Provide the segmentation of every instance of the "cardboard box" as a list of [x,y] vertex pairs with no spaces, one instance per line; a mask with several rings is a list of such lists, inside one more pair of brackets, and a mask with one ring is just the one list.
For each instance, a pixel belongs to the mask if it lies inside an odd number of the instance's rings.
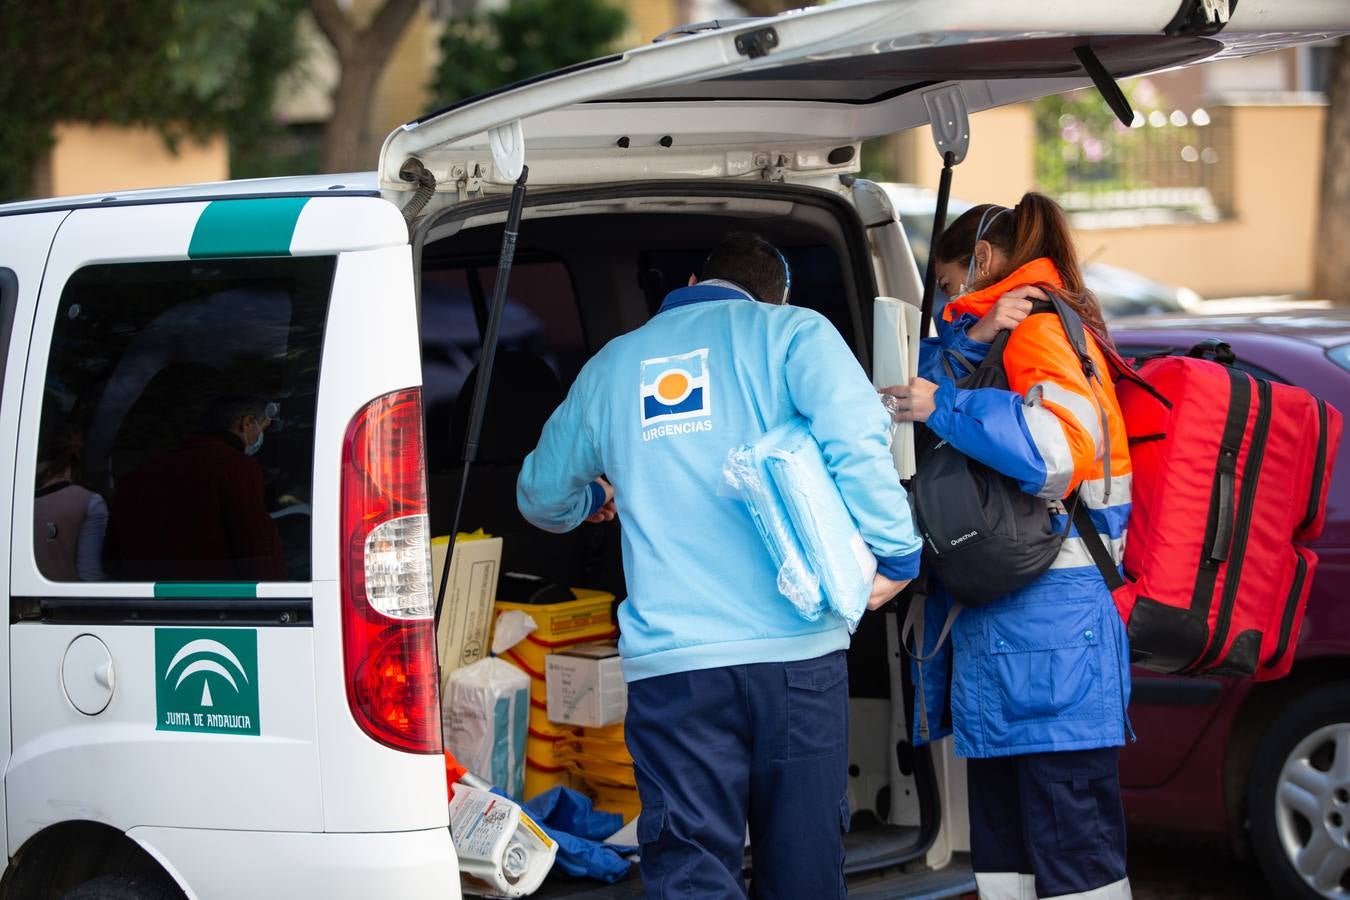
[[[479,534],[460,534],[457,538],[437,639],[443,679],[456,669],[478,661],[487,655],[489,638],[494,615],[494,604],[500,567],[502,539]],[[431,540],[433,603],[439,589],[442,570],[449,545],[448,536]]]
[[602,727],[623,721],[627,707],[627,692],[620,664],[619,650],[612,644],[586,644],[549,654],[545,662],[548,719],[553,722],[591,727]]

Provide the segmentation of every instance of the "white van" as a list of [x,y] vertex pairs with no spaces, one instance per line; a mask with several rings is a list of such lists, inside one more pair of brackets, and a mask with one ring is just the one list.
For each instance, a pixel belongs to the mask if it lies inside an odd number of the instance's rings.
[[[873,296],[919,302],[922,286],[900,224],[881,189],[856,177],[861,139],[935,122],[944,142],[964,142],[964,113],[1089,84],[1084,59],[1120,77],[1350,32],[1350,5],[1329,0],[847,0],[797,14],[711,26],[476,98],[402,127],[388,137],[375,174],[274,179],[0,206],[1,507],[10,513],[10,540],[0,548],[9,599],[9,640],[0,643],[0,746],[6,898],[458,897],[459,881],[447,824],[426,538],[449,530],[458,491],[468,404],[517,165],[530,166],[527,196],[477,463],[472,470],[462,525],[505,536],[505,569],[623,594],[614,525],[557,537],[529,530],[513,508],[514,473],[580,365],[609,339],[640,325],[728,230],[753,229],[782,247],[793,269],[793,301],[825,313],[868,366]],[[849,870],[856,896],[930,896],[967,887],[963,772],[947,748],[915,750],[907,740],[905,682],[890,616],[871,616],[852,647]],[[204,497],[191,444],[204,408],[238,397],[265,399],[273,421],[256,456],[261,506],[220,512],[248,491]],[[78,538],[39,512],[57,443],[78,450],[79,522],[109,512],[104,552],[84,555],[103,571],[40,564],[35,548]],[[556,896],[606,896],[598,885],[565,882],[546,889]]]

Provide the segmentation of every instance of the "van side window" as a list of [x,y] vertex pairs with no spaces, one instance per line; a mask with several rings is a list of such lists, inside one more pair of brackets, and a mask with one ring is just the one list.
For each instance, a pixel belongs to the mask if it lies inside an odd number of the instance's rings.
[[96,265],[77,270],[65,287],[56,319],[45,385],[37,464],[34,545],[40,571],[51,580],[238,582],[310,580],[310,518],[317,392],[323,334],[335,264],[333,257],[315,258],[212,260]]
[[[425,269],[421,278],[421,330],[424,394],[427,424],[429,464],[433,471],[457,465],[462,449],[450,435],[460,436],[467,418],[473,385],[497,272],[495,260],[484,264]],[[572,383],[590,354],[579,311],[571,275],[565,263],[555,260],[528,260],[514,263],[499,338],[499,365],[510,365],[525,357],[534,357],[545,362],[565,391]]]
[[0,267],[0,390],[3,390],[7,356],[9,349],[18,295],[18,278],[12,269]]

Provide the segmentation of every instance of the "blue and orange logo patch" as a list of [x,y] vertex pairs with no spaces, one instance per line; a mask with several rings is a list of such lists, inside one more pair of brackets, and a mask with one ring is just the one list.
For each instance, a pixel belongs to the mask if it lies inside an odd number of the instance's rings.
[[710,384],[707,366],[708,348],[684,354],[641,361],[640,377],[641,423],[644,428],[655,423],[711,416]]

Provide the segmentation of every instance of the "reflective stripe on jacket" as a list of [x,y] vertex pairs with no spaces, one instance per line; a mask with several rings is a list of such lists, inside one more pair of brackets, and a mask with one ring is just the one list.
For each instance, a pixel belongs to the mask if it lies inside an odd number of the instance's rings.
[[[1050,501],[1049,516],[1068,535],[1052,568],[1032,584],[986,606],[964,611],[954,625],[951,644],[932,659],[923,679],[931,712],[950,704],[950,728],[961,756],[981,757],[1114,746],[1124,743],[1129,690],[1128,649],[1125,631],[1105,583],[1059,501],[1071,503],[1074,490],[1119,564],[1131,505],[1131,472],[1125,428],[1104,358],[1089,331],[1089,350],[1101,379],[1088,379],[1055,314],[1029,316],[1011,333],[1003,356],[1010,389],[961,390],[949,379],[941,378],[928,427],[961,451],[1019,481],[1023,490]],[[1038,258],[989,288],[954,299],[942,314],[959,329],[988,312],[1003,293],[1023,285],[1063,286],[1051,261]],[[939,588],[929,602],[925,648],[931,648],[951,601]],[[934,737],[947,733],[947,718]]]

